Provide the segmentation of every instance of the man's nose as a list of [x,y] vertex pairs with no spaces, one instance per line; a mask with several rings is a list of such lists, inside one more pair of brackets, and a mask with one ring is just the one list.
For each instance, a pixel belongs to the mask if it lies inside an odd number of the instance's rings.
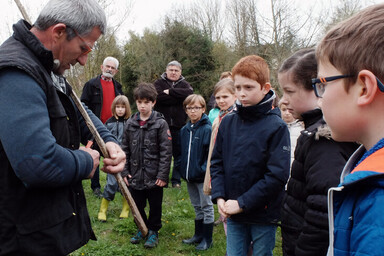
[[85,65],[87,61],[88,56],[87,54],[85,55],[81,55],[77,58],[77,62],[81,65],[83,66]]

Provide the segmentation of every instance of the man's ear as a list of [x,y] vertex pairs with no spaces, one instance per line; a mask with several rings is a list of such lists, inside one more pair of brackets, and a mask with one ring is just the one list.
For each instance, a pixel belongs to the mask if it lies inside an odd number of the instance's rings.
[[103,72],[103,65],[100,66],[101,72]]
[[[367,70],[361,70],[358,75],[357,80],[355,86],[357,86],[357,91],[358,95],[357,104],[361,106],[369,104],[373,101],[376,95],[376,93],[381,93],[378,89],[376,77],[371,71]],[[351,91],[355,88],[350,88]]]
[[66,37],[66,25],[63,23],[60,23],[53,25],[51,29],[52,29],[52,34],[53,38],[55,41],[60,39],[64,37]]

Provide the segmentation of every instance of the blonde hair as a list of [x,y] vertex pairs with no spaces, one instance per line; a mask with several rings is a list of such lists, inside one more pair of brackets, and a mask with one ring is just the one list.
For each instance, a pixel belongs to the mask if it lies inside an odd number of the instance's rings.
[[118,95],[113,101],[111,107],[112,113],[115,118],[119,118],[118,117],[116,113],[116,105],[124,105],[125,107],[125,114],[124,119],[128,119],[129,118],[131,114],[131,110],[129,101],[127,97],[123,95]]
[[183,106],[185,110],[187,106],[193,104],[193,103],[197,103],[201,105],[205,110],[206,108],[206,103],[204,99],[201,95],[197,94],[191,94],[184,100],[183,105]]
[[231,71],[224,71],[226,72],[222,72],[219,79],[220,80],[227,78],[231,78],[232,76],[232,75]]
[[224,89],[228,90],[231,94],[235,94],[234,80],[233,82],[232,78],[225,78],[221,80],[214,86],[213,96],[214,94],[215,96],[220,91]]

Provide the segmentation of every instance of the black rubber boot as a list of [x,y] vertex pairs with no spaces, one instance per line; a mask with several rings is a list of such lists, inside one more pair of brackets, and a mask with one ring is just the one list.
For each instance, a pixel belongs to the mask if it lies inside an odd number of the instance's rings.
[[199,220],[196,220],[195,218],[195,233],[193,237],[189,239],[183,240],[182,242],[186,244],[197,244],[201,242],[203,238],[203,219]]
[[197,247],[196,245],[196,250],[206,250],[213,246],[212,238],[213,230],[214,223],[213,222],[208,224],[203,224],[203,238],[199,245]]

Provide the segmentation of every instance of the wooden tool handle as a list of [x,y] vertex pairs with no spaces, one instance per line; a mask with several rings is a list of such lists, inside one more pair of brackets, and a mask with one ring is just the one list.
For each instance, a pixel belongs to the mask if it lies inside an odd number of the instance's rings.
[[[121,191],[129,206],[133,215],[135,223],[141,232],[144,237],[148,234],[148,230],[146,226],[131,194],[120,173],[115,173],[117,174],[113,174],[117,181]],[[71,97],[82,115],[85,121],[87,126],[91,132],[104,157],[109,159],[109,155],[104,142],[83,106],[74,91],[72,89],[71,93]]]

